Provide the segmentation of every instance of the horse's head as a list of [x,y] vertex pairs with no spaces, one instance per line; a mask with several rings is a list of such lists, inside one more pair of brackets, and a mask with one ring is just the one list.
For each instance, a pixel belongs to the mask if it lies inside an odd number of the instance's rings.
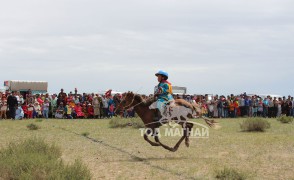
[[133,92],[129,92],[124,94],[123,95],[121,102],[118,105],[116,109],[116,111],[119,111],[127,109],[133,106],[134,104],[135,94]]

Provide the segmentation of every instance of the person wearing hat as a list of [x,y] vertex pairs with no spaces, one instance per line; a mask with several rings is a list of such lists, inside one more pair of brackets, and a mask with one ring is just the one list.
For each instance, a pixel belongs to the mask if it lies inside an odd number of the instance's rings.
[[162,70],[160,70],[154,75],[157,76],[157,81],[158,79],[159,84],[156,86],[154,95],[157,100],[156,101],[157,105],[157,109],[159,110],[161,114],[164,112],[164,107],[169,103],[174,101],[172,94],[172,87],[171,83],[167,81],[169,77],[168,73]]

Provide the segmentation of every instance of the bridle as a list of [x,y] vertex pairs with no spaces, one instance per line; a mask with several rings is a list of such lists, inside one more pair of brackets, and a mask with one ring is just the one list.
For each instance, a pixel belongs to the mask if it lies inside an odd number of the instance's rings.
[[[131,102],[127,105],[122,107],[123,110],[131,109],[132,107],[133,102],[134,104],[135,98],[135,94]],[[123,100],[122,101],[122,102],[126,100],[125,99]]]
[[[127,105],[122,107],[122,110],[127,110],[135,107],[143,103],[145,102],[143,101],[134,105],[131,105],[134,103],[135,99],[135,95],[134,94],[132,101]],[[125,101],[125,100],[124,98],[121,102]],[[151,98],[150,96],[148,99]]]

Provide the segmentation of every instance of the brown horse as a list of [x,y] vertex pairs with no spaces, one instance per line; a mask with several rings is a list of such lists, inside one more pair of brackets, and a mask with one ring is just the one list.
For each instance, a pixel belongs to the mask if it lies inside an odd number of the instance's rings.
[[[145,127],[153,131],[151,132],[146,132],[144,135],[144,139],[148,142],[153,146],[161,146],[166,149],[173,152],[177,151],[177,150],[184,139],[185,139],[185,143],[188,148],[189,146],[189,139],[190,133],[193,127],[193,124],[189,122],[185,122],[185,119],[180,119],[182,120],[177,122],[177,123],[182,126],[183,130],[184,131],[182,136],[175,146],[174,147],[170,147],[160,142],[158,135],[156,135],[156,130],[163,124],[158,121],[155,120],[156,110],[152,109],[149,109],[149,106],[155,101],[150,99],[148,100],[150,101],[144,101],[142,97],[140,95],[132,93],[133,92],[129,92],[124,95],[124,99],[118,104],[116,111],[122,110],[126,110],[133,107],[135,111],[145,124]],[[194,106],[182,99],[176,99],[175,102],[176,106],[185,106],[186,108],[190,108],[193,112],[187,117],[192,118],[192,114],[194,112],[198,112],[195,106]],[[204,118],[206,122],[210,127],[214,126],[215,121]],[[152,142],[148,137],[151,133],[152,137],[153,135],[156,142]]]

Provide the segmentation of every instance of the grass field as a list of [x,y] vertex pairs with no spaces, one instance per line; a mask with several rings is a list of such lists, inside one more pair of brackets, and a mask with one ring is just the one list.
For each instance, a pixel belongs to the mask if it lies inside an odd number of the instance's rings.
[[[9,142],[16,142],[31,137],[37,137],[42,138],[47,142],[57,144],[62,150],[62,159],[67,163],[72,163],[77,159],[81,159],[90,169],[94,179],[214,179],[217,171],[227,168],[233,169],[241,173],[246,175],[248,179],[294,179],[294,124],[283,124],[273,119],[268,119],[272,127],[263,133],[249,133],[240,131],[240,123],[245,119],[220,119],[219,124],[223,127],[220,129],[210,129],[209,139],[191,139],[190,148],[185,148],[184,142],[176,153],[172,153],[160,147],[151,147],[141,136],[139,130],[130,127],[124,128],[109,128],[109,120],[44,120],[40,122],[33,120],[24,120],[20,121],[0,120],[0,148],[6,147]],[[174,145],[178,138],[166,137],[161,140],[170,145]],[[26,126],[33,123],[41,127],[39,130],[28,130]],[[195,121],[204,124],[200,119]]]

